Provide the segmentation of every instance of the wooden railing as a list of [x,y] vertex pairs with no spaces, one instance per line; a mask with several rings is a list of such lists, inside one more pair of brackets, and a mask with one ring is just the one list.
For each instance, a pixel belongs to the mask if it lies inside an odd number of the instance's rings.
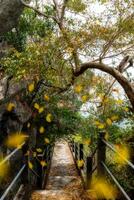
[[84,148],[83,144],[80,144],[69,140],[69,145],[73,155],[76,162],[76,164],[78,160],[83,160],[84,162],[84,163],[83,167],[79,168],[78,169],[84,181],[86,189],[90,187],[91,180],[93,174],[96,170],[98,177],[105,177],[107,174],[110,178],[115,184],[120,191],[123,197],[124,198],[128,200],[132,200],[131,199],[125,190],[121,185],[115,176],[111,171],[107,165],[106,162],[106,152],[107,148],[115,153],[122,158],[127,165],[129,165],[132,170],[134,170],[134,164],[125,158],[123,158],[121,154],[115,149],[114,145],[108,142],[104,139],[105,137],[105,133],[103,132],[99,134],[98,142],[97,146],[95,150],[91,155],[87,156],[86,156],[84,152]]
[[[23,155],[21,159],[22,160],[22,164],[18,172],[15,176],[11,182],[5,190],[2,195],[1,194],[0,200],[4,200],[8,199],[8,195],[9,197],[11,190],[13,193],[14,188],[17,184],[17,189],[16,194],[17,192],[22,185],[29,184],[30,186],[30,183],[28,179],[28,167],[27,162],[23,161]],[[50,166],[52,156],[53,152],[53,145],[48,144],[48,145],[44,147],[44,151],[43,154],[39,154],[38,157],[39,159],[44,160],[47,164],[48,165],[44,167],[42,166],[40,170],[38,170],[39,177],[38,175],[38,177],[40,180],[41,186],[40,184],[40,189],[42,189],[45,185],[47,179],[48,173]],[[14,155],[15,156],[20,150],[21,152],[21,149],[17,149],[17,148],[14,150],[8,155],[5,158],[0,164],[1,165],[7,162],[11,162],[10,161]],[[19,183],[18,185],[18,181],[19,179]],[[10,168],[12,167],[11,165]]]

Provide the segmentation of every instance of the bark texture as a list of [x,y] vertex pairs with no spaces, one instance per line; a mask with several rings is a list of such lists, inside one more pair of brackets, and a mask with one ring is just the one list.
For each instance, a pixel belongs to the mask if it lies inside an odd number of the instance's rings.
[[1,36],[5,33],[9,31],[16,26],[16,25],[18,21],[18,19],[22,12],[24,7],[20,0],[0,0],[0,36]]

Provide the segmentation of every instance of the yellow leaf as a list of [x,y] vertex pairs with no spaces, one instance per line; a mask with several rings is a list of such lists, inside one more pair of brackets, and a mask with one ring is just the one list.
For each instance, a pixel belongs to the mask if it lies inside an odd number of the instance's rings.
[[34,108],[38,110],[39,110],[40,107],[38,103],[34,103]]
[[48,95],[44,95],[44,100],[49,101],[50,99]]
[[28,121],[27,126],[28,129],[29,127],[30,129],[31,125]]
[[3,158],[1,159],[0,160],[0,180],[4,178],[6,178],[7,175],[9,171],[9,166],[7,162],[3,162],[4,158]]
[[28,90],[29,92],[33,92],[34,90],[34,83],[32,83],[28,85]]
[[10,112],[15,108],[15,104],[14,103],[10,103],[8,104],[6,109],[8,109],[6,110]]
[[120,145],[115,145],[116,150],[120,153],[119,154],[115,153],[114,160],[115,162],[121,166],[123,166],[127,164],[125,160],[125,159],[129,160],[130,159],[130,155],[128,147],[124,145],[118,144]]
[[84,95],[80,98],[83,100],[81,101],[85,103],[88,99],[88,96],[86,95]]
[[77,163],[78,168],[82,168],[84,165],[84,161],[82,160],[78,160]]
[[109,199],[113,200],[116,199],[117,193],[116,189],[109,183],[103,178],[93,178],[92,180],[91,187],[91,191],[92,189],[95,193],[97,197],[97,199],[104,199],[109,200]]
[[47,163],[44,161],[40,161],[40,163],[42,166],[43,167],[47,166]]
[[112,121],[115,121],[119,119],[120,118],[116,115],[113,115],[111,118]]
[[99,130],[100,129],[104,129],[105,128],[105,124],[101,123],[98,125]]
[[25,154],[25,156],[29,156],[30,155],[30,151],[28,150]]
[[41,148],[37,148],[36,150],[39,154],[40,152],[41,154],[42,150]]
[[80,93],[82,90],[82,86],[81,85],[77,85],[74,89],[74,90],[76,93]]
[[112,125],[112,122],[110,118],[109,117],[106,121],[106,122],[109,126]]
[[44,107],[40,107],[38,111],[40,113],[42,113],[44,111]]
[[100,122],[98,121],[96,121],[94,122],[96,126],[100,125]]
[[36,157],[37,155],[37,153],[35,152],[33,152],[33,157]]
[[46,119],[46,121],[50,123],[52,120],[52,114],[48,113],[50,114],[47,114]]
[[106,139],[104,140],[107,140],[109,139],[109,133],[107,131],[104,138]]
[[44,140],[46,144],[49,144],[50,142],[51,141],[47,138],[44,139]]
[[129,108],[125,107],[124,108],[123,107],[124,111],[128,112],[129,110]]
[[91,139],[85,139],[83,143],[86,145],[90,145],[91,143]]
[[29,169],[33,169],[33,165],[32,162],[29,161],[28,164]]
[[45,131],[44,127],[42,125],[39,130],[39,131],[42,135]]
[[17,133],[10,135],[7,139],[6,141],[6,145],[10,148],[20,148],[23,143],[27,140],[29,136],[26,135],[21,133]]
[[115,101],[117,102],[116,103],[120,105],[121,104],[123,103],[123,100],[119,99]]

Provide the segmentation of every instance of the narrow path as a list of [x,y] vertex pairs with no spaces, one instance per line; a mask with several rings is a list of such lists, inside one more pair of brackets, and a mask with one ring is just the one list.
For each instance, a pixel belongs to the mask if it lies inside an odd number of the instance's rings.
[[76,167],[74,163],[73,158],[68,145],[66,141],[60,141],[55,144],[54,152],[52,160],[52,163],[49,176],[45,190],[35,191],[32,195],[31,200],[73,200],[77,199],[78,200],[82,200],[81,196],[83,192],[83,189],[80,176],[78,174]]

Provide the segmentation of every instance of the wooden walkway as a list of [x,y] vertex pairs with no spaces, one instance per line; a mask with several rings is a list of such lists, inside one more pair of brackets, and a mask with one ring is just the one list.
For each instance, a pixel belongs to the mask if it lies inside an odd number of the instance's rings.
[[66,141],[60,141],[55,144],[54,152],[52,160],[52,163],[49,176],[45,190],[34,191],[30,200],[73,200],[77,199],[78,200],[82,200],[86,198],[82,197],[83,193],[83,188],[80,176],[78,174],[73,158],[68,145]]

